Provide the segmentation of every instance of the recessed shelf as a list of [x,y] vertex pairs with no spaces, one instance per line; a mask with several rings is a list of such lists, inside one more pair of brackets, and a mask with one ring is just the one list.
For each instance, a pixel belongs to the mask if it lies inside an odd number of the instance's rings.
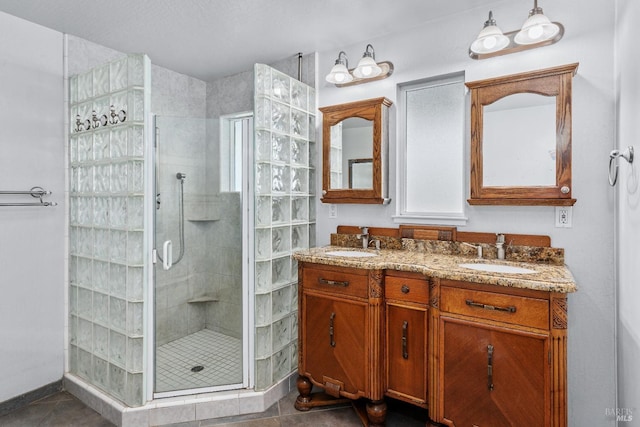
[[191,299],[186,302],[191,303],[200,303],[215,302],[219,301],[218,299],[213,297],[207,296],[201,296],[203,297],[199,297]]

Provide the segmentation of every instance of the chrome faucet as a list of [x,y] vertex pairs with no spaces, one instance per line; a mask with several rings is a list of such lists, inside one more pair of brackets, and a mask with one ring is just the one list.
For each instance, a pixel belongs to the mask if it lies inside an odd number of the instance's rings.
[[506,259],[505,258],[505,250],[504,246],[505,240],[505,235],[503,234],[497,234],[496,244],[497,254],[497,259],[502,260]]
[[375,249],[379,251],[381,248],[381,243],[379,239],[374,239],[369,241],[368,246],[371,246],[372,242],[374,245]]
[[368,249],[369,243],[369,232],[368,227],[360,227],[362,233],[357,235],[357,238],[362,239],[362,248],[364,249]]

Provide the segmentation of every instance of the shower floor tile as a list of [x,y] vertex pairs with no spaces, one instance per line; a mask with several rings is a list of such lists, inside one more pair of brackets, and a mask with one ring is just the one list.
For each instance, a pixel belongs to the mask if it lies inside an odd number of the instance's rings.
[[[161,392],[242,383],[242,339],[234,338],[208,329],[204,329],[197,332],[158,347],[156,354],[156,392]],[[200,366],[204,369],[194,372],[192,368]]]

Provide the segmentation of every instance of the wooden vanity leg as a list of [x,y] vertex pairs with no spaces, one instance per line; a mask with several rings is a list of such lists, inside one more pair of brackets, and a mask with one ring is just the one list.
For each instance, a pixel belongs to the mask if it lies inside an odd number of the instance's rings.
[[296,383],[299,394],[294,405],[295,408],[300,411],[308,411],[311,407],[311,396],[312,384],[306,376],[299,375]]
[[387,406],[385,400],[381,400],[377,401],[372,401],[367,403],[366,407],[367,417],[369,421],[369,427],[381,427],[385,425],[385,421],[387,412]]

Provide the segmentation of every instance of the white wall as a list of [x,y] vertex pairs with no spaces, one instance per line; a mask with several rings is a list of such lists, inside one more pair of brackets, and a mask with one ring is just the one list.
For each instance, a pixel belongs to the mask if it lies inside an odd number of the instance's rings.
[[[64,123],[63,60],[63,37],[60,33],[0,12],[0,26],[4,38],[9,37],[0,46],[0,190],[28,190],[34,186],[40,186],[54,193],[46,199],[58,203],[58,207],[0,207],[0,326],[0,402],[61,379],[64,371],[65,285],[64,281],[65,249]],[[28,196],[14,197],[1,196],[0,202],[17,201],[36,201]]]
[[[632,168],[625,160],[620,160],[620,177],[617,186],[617,219],[618,325],[618,406],[621,410],[630,409],[634,420],[623,425],[640,426],[640,312],[637,308],[640,304],[640,242],[640,197],[638,163],[637,157]],[[640,126],[637,121],[640,114],[640,84],[637,77],[640,72],[640,57],[631,53],[635,51],[640,32],[637,22],[640,18],[640,4],[633,0],[617,0],[617,8],[616,49],[618,112],[618,127],[617,144],[619,148],[624,150],[630,145],[634,146],[637,155],[640,155]]]
[[[565,36],[558,44],[535,50],[479,61],[468,59],[467,47],[481,29],[489,10],[482,8],[455,15],[418,27],[406,29],[398,24],[396,33],[350,46],[337,46],[334,51],[319,53],[319,106],[384,96],[396,102],[396,86],[400,83],[465,70],[467,81],[579,62],[578,73],[574,79],[573,104],[573,195],[578,200],[573,209],[573,229],[554,228],[554,207],[467,206],[468,224],[463,230],[550,235],[554,247],[565,248],[567,264],[578,283],[579,291],[569,296],[569,326],[568,377],[569,421],[571,426],[612,425],[611,419],[606,417],[606,408],[615,407],[616,383],[615,352],[615,317],[613,194],[607,183],[606,172],[609,152],[614,145],[615,125],[614,69],[613,56],[614,5],[610,0],[567,0],[560,2],[548,2],[543,5],[548,16],[563,23],[566,29]],[[398,108],[394,105],[391,112],[390,141],[390,192],[393,200],[389,206],[367,205],[338,205],[338,219],[328,219],[329,206],[317,203],[317,241],[319,245],[329,244],[329,235],[339,224],[396,227],[391,218],[396,210],[396,135],[395,116]],[[339,50],[346,50],[354,67],[368,42],[373,43],[378,61],[389,60],[395,64],[395,73],[389,79],[345,88],[336,88],[325,83],[323,78],[332,66]],[[504,32],[514,30],[521,25],[531,5],[529,1],[497,1],[492,10]],[[317,195],[322,191],[319,181]]]

